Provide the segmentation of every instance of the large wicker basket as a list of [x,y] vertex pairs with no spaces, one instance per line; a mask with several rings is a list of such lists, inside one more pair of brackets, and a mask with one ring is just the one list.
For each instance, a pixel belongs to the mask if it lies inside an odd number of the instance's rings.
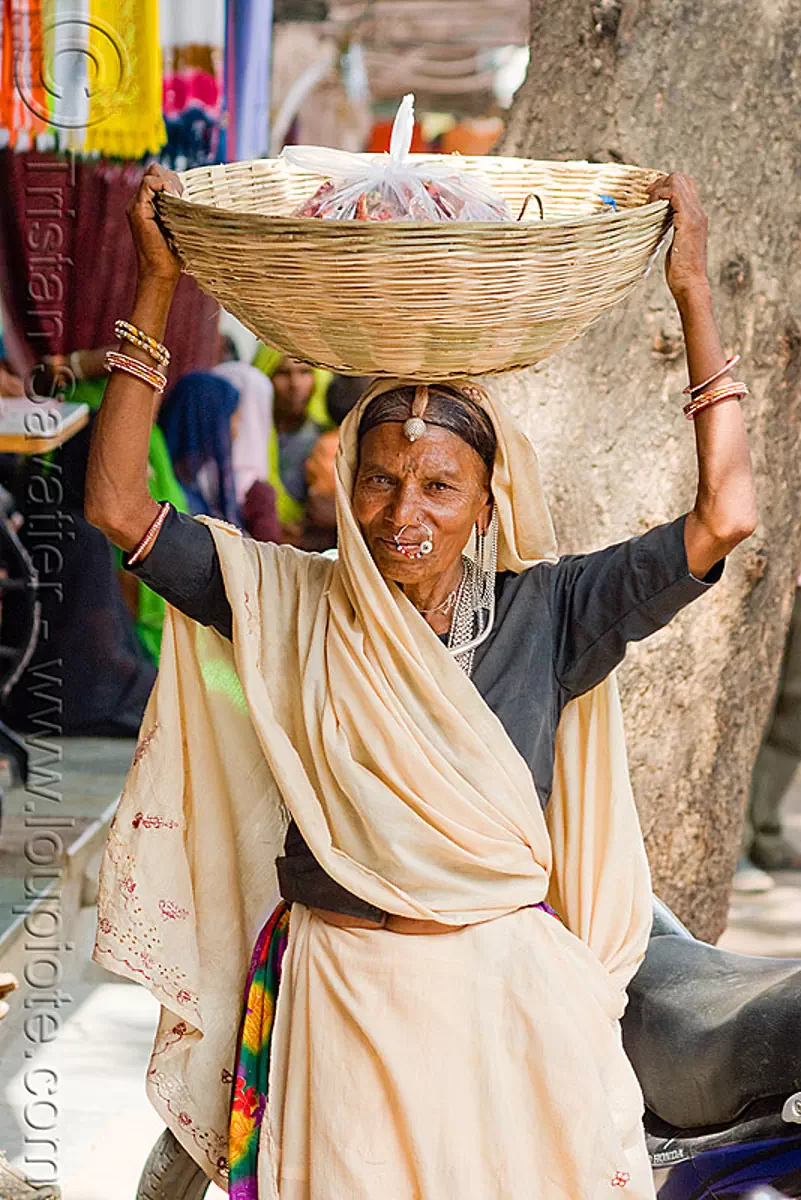
[[[320,179],[292,168],[280,158],[193,169],[182,174],[184,197],[159,196],[159,213],[189,274],[264,341],[298,358],[343,373],[429,379],[500,372],[536,363],[581,333],[592,321],[626,295],[643,275],[671,221],[666,202],[647,203],[647,188],[658,172],[626,165],[548,162],[498,157],[460,158],[464,170],[481,170],[517,215],[532,192],[538,198],[529,202],[523,221],[511,223],[382,223],[292,218],[291,212],[320,185]],[[605,205],[602,196],[615,198],[618,212]]]

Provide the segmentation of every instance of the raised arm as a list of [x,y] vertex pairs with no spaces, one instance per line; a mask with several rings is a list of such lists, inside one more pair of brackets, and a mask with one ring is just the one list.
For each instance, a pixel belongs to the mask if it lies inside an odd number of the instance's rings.
[[[705,407],[694,419],[698,464],[698,489],[695,505],[685,524],[685,541],[689,570],[701,579],[740,542],[753,533],[757,518],[753,477],[742,409],[735,399]],[[694,180],[680,174],[659,178],[650,188],[651,200],[668,199],[674,211],[674,239],[666,260],[667,283],[677,304],[683,326],[690,382],[695,387],[714,376],[726,363],[715,320],[707,271],[707,221]],[[731,373],[715,380],[714,388],[733,381]]]
[[[145,534],[160,509],[148,490],[147,474],[150,434],[159,399],[150,386],[117,370],[111,375],[93,433],[86,483],[85,517],[125,551],[133,549]],[[177,175],[155,165],[148,168],[128,213],[137,253],[139,278],[130,322],[158,341],[162,341],[181,265],[169,249],[155,219],[153,195],[163,189],[180,195],[181,187]],[[150,366],[155,365],[146,352],[126,343],[124,352]]]

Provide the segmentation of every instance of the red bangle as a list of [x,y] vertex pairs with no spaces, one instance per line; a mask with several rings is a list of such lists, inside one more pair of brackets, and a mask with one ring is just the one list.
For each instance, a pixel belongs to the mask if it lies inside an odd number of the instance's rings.
[[746,384],[742,382],[733,382],[729,384],[724,384],[709,392],[703,393],[691,400],[683,409],[684,415],[691,420],[701,411],[718,403],[732,399],[741,399],[749,394],[749,390]]
[[128,355],[115,351],[108,351],[105,356],[104,363],[107,371],[121,371],[137,379],[153,389],[158,394],[164,393],[167,383],[167,377],[164,371],[141,362]]
[[740,355],[736,354],[728,360],[720,370],[715,373],[702,383],[697,385],[689,384],[683,391],[682,395],[688,395],[694,398],[706,388],[719,379],[728,371],[740,362]]
[[161,506],[160,510],[143,537],[128,557],[126,566],[130,567],[138,561],[149,551],[156,539],[165,521],[171,507],[170,501],[165,501]]

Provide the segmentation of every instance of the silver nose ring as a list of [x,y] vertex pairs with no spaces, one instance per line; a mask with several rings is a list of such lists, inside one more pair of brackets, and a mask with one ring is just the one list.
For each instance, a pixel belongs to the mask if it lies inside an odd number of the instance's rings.
[[416,551],[405,550],[401,545],[400,540],[403,533],[409,526],[406,523],[393,537],[397,550],[407,557],[415,560],[428,555],[433,551],[433,531],[426,524],[421,523],[428,536],[422,541]]

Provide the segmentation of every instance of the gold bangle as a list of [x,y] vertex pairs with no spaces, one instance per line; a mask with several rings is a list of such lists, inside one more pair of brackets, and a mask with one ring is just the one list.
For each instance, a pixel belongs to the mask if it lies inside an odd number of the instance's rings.
[[167,384],[167,377],[163,372],[140,361],[122,353],[114,351],[108,351],[105,356],[104,365],[109,372],[118,370],[128,374],[151,387],[159,394],[163,393]]
[[124,341],[128,341],[149,353],[163,367],[168,367],[170,360],[170,354],[165,345],[127,321],[119,320],[115,322],[114,330],[115,335]]
[[702,410],[720,402],[731,399],[741,399],[750,393],[746,383],[738,381],[722,385],[710,391],[702,393],[685,405],[683,411],[685,416],[691,420]]
[[114,327],[114,334],[122,341],[126,341],[145,351],[161,366],[166,369],[169,365],[170,359],[170,354],[166,346],[129,322],[122,320],[116,320]]

